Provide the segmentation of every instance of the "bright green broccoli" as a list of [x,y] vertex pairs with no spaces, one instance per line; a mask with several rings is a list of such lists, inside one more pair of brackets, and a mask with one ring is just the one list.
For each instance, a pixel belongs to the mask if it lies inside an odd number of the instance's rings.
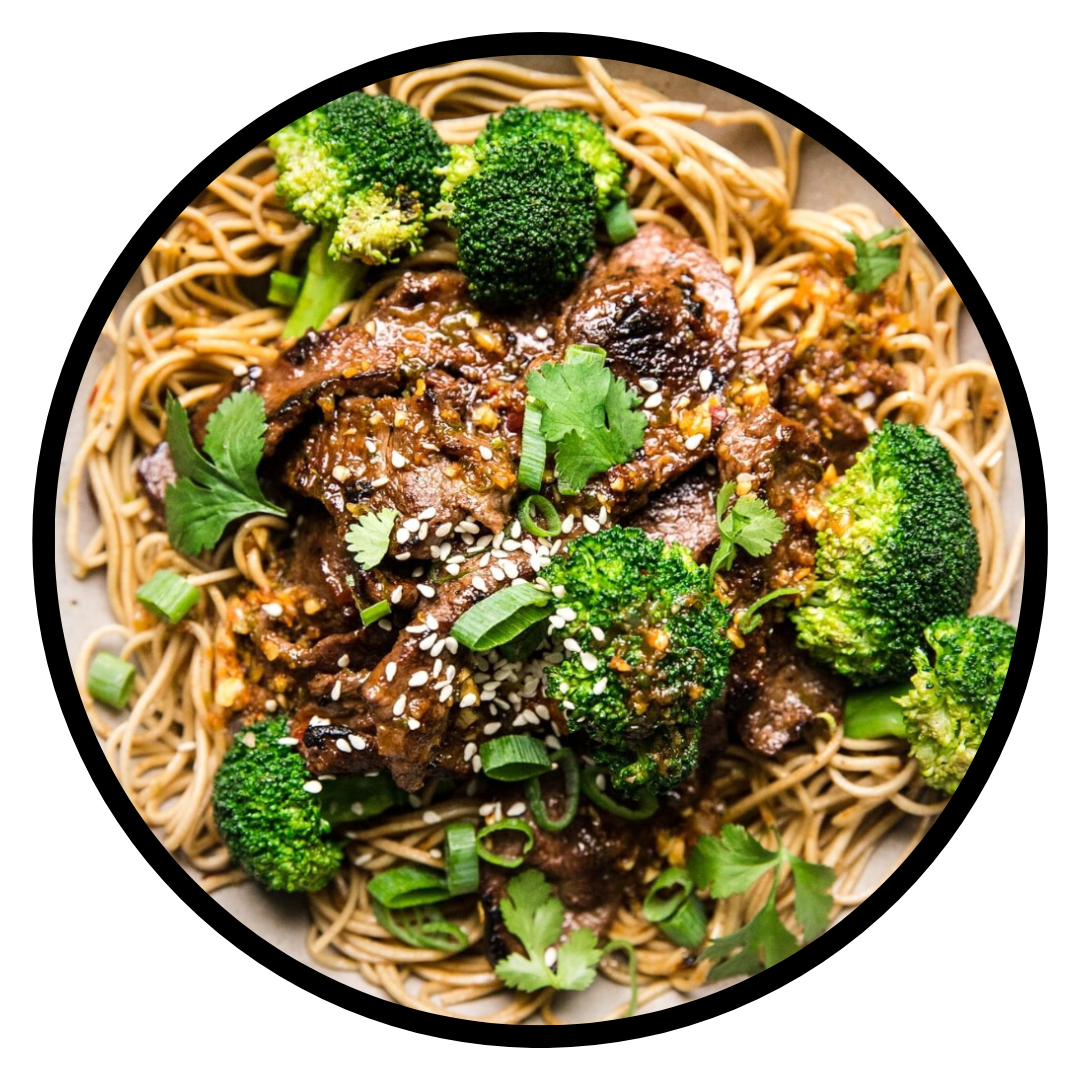
[[449,151],[430,123],[414,108],[391,97],[353,92],[302,117],[269,139],[279,170],[278,192],[297,216],[323,228],[311,252],[302,290],[285,328],[285,337],[296,337],[310,327],[320,327],[334,307],[354,294],[366,265],[383,265],[419,252],[427,230],[426,213],[438,198],[440,179],[433,171],[449,162]]
[[980,555],[970,505],[953,461],[944,445],[923,427],[885,422],[830,494],[827,521],[819,528],[816,562],[817,584],[806,601],[792,613],[801,647],[857,684],[875,684],[903,679],[911,672],[911,657],[925,628],[940,617],[966,614],[975,587]]
[[991,616],[941,618],[927,629],[924,636],[930,649],[917,648],[912,656],[915,672],[908,684],[862,691],[849,697],[845,707],[844,734],[855,739],[898,737],[908,741],[924,778],[931,787],[952,794],[970,766],[994,712],[1007,673],[1016,636],[1015,628]]
[[714,596],[709,569],[696,565],[687,548],[648,538],[641,529],[618,527],[576,538],[544,572],[558,598],[555,618],[549,622],[553,638],[560,643],[566,659],[544,669],[548,693],[563,706],[570,732],[584,734],[597,761],[609,768],[614,787],[633,794],[669,789],[683,781],[696,765],[703,720],[724,689],[730,654],[728,609]]
[[285,718],[275,717],[243,728],[224,757],[214,779],[213,804],[217,827],[236,863],[266,889],[311,892],[324,888],[343,861],[341,843],[330,835],[335,825],[376,816],[398,802],[402,795],[386,775],[342,777],[325,783],[317,794],[305,788],[305,784],[316,786],[301,756],[293,747]]

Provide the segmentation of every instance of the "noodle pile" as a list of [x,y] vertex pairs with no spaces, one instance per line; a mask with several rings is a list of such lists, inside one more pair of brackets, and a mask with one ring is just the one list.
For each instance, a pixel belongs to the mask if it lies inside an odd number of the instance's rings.
[[[232,589],[248,580],[267,587],[264,567],[286,522],[272,517],[250,518],[206,560],[188,560],[171,549],[134,475],[133,462],[162,439],[165,396],[172,391],[188,409],[245,367],[275,358],[284,313],[250,300],[246,284],[275,270],[297,271],[297,251],[311,233],[275,201],[273,155],[263,146],[245,155],[178,216],[141,265],[143,290],[103,329],[115,352],[97,379],[68,491],[67,547],[78,577],[102,570],[115,621],[89,636],[75,669],[89,717],[126,792],[166,845],[203,873],[208,891],[242,880],[216,835],[210,803],[213,776],[228,742],[212,715],[214,629]],[[491,112],[513,104],[585,108],[614,129],[610,141],[631,165],[629,187],[634,216],[701,239],[733,277],[743,319],[743,348],[794,336],[800,349],[827,338],[841,320],[838,257],[853,254],[845,232],[870,237],[883,227],[866,207],[848,204],[826,212],[795,208],[801,133],[785,145],[769,116],[753,111],[718,113],[696,103],[671,101],[642,84],[615,80],[595,58],[575,57],[576,75],[551,75],[488,60],[470,60],[396,77],[383,89],[417,106],[450,142],[471,142]],[[905,745],[895,740],[857,741],[823,727],[771,760],[734,745],[722,754],[706,794],[722,821],[741,822],[760,835],[774,825],[793,854],[836,868],[834,896],[840,910],[856,905],[870,893],[859,881],[880,841],[901,826],[906,842],[898,864],[925,833],[945,802],[924,786]],[[952,451],[971,501],[983,559],[971,612],[1009,618],[1009,595],[1022,565],[1024,524],[1008,545],[1000,502],[1008,418],[992,366],[958,355],[959,297],[909,231],[898,237],[902,263],[883,289],[887,328],[877,344],[906,378],[907,389],[880,403],[876,416],[926,424]],[[345,866],[327,890],[311,897],[310,954],[317,964],[355,972],[411,1008],[501,1023],[518,1023],[535,1014],[557,1024],[551,992],[506,993],[479,949],[481,925],[476,911],[461,922],[473,948],[455,957],[402,944],[376,923],[365,887],[371,873],[407,860],[440,869],[445,822],[480,816],[478,799],[434,799],[432,787],[421,793],[414,811],[351,833]],[[702,986],[710,964],[690,962],[635,906],[621,910],[609,935],[637,945],[641,1003]],[[140,671],[135,705],[123,719],[100,713],[86,690],[89,661],[105,641],[116,642]],[[175,570],[202,588],[199,604],[176,628],[151,619],[135,600],[136,589],[162,567]],[[453,266],[455,251],[446,238],[432,233],[426,252],[380,277],[362,298],[336,310],[331,323],[359,322],[405,268]],[[748,893],[714,903],[709,936],[728,934],[746,922],[766,899],[767,879]],[[717,142],[733,124],[756,127],[774,159],[768,167],[752,167]],[[85,483],[94,497],[100,522],[86,543],[81,538],[78,490]],[[602,962],[603,973],[618,984],[630,981],[624,961],[616,954]],[[683,841],[659,835],[657,856],[681,863]],[[794,904],[790,876],[780,884],[779,912],[787,920]]]

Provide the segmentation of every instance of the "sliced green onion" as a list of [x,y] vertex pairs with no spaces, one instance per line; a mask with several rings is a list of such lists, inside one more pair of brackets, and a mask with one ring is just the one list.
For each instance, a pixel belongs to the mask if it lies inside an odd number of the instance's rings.
[[[539,494],[530,494],[520,505],[518,511],[518,517],[523,528],[533,536],[551,538],[559,535],[561,531],[561,520],[557,510],[549,500]],[[543,518],[543,523],[538,522],[534,516],[534,512],[538,513]]]
[[521,455],[519,463],[519,483],[524,489],[539,490],[542,484],[547,457],[547,443],[541,432],[542,410],[536,405],[527,403],[523,419]]
[[368,626],[391,614],[391,606],[388,601],[383,600],[362,610],[360,614],[363,625]]
[[118,709],[126,705],[134,688],[136,669],[133,665],[113,654],[106,652],[98,652],[89,667],[87,684],[90,694],[97,700]]
[[615,801],[597,786],[596,779],[601,770],[593,765],[582,771],[582,789],[588,798],[599,808],[624,819],[636,821],[645,820],[653,816],[658,808],[658,802],[654,794],[646,792],[639,798],[637,808],[626,806]]
[[300,277],[281,271],[274,270],[270,275],[270,283],[267,295],[268,303],[291,308],[295,304],[300,288]]
[[324,783],[320,798],[322,813],[331,826],[375,818],[393,806],[405,804],[407,795],[394,784],[389,774],[382,773],[375,776],[356,775],[340,776],[331,783]]
[[191,584],[183,577],[169,570],[160,570],[137,590],[136,597],[151,613],[176,625],[199,599],[200,590]]
[[461,821],[450,822],[446,827],[443,847],[448,887],[452,897],[476,892],[479,886],[479,858],[477,854],[476,831],[472,823]]
[[618,244],[630,239],[638,233],[637,225],[627,201],[623,199],[609,207],[603,214],[605,228],[609,237],[614,244]]
[[451,629],[451,636],[473,651],[486,651],[510,641],[519,634],[547,616],[546,608],[553,602],[551,595],[527,583],[519,582],[509,588],[500,590],[473,605],[458,618]]
[[[522,865],[524,858],[535,845],[535,834],[528,822],[515,818],[507,818],[487,826],[478,831],[476,848],[478,856],[491,864],[507,868],[516,868]],[[483,842],[489,835],[501,831],[512,831],[524,833],[526,839],[520,856],[501,856],[491,851]]]
[[601,960],[613,952],[623,951],[627,955],[627,967],[631,992],[629,1004],[624,1018],[632,1017],[636,1011],[638,994],[637,965],[636,947],[628,941],[621,939],[613,939],[606,944],[601,953]]
[[412,908],[399,916],[377,901],[373,906],[376,919],[381,926],[399,940],[416,948],[430,949],[450,953],[458,952],[469,946],[468,937],[461,927],[444,920],[436,907]]
[[703,943],[707,934],[708,926],[708,918],[706,908],[701,899],[691,894],[671,917],[659,923],[659,929],[675,944],[683,948],[695,950]]
[[491,779],[506,782],[517,782],[550,772],[550,761],[547,749],[540,741],[529,736],[509,735],[487,741],[480,745],[479,752],[484,773]]
[[405,865],[376,874],[368,883],[368,890],[372,897],[387,908],[400,909],[441,902],[449,898],[450,894],[445,878],[435,872],[412,865]]
[[594,357],[604,361],[607,355],[606,350],[599,346],[590,344],[571,344],[566,350],[564,356],[564,362],[576,359],[583,359],[587,357]]
[[689,873],[682,867],[668,867],[656,878],[643,901],[642,914],[651,922],[659,923],[671,918],[682,905],[693,889],[693,883]]
[[523,660],[532,655],[540,646],[547,634],[547,629],[542,621],[538,621],[509,641],[499,646],[498,650],[502,656],[511,661]]
[[531,777],[526,784],[526,791],[531,812],[538,825],[547,832],[559,832],[568,827],[576,815],[579,807],[580,795],[580,772],[576,757],[570,748],[562,748],[552,756],[551,763],[559,765],[565,788],[565,809],[563,815],[555,819],[549,818],[542,796],[539,777]]

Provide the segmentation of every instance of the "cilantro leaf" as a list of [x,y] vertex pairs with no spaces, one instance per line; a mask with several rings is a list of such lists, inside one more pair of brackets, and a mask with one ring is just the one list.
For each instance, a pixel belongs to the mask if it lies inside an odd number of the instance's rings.
[[905,231],[899,228],[889,228],[865,240],[853,232],[845,234],[845,238],[855,246],[855,273],[845,278],[845,284],[855,291],[865,293],[873,292],[899,267],[901,255],[901,245],[895,245],[880,247],[881,242]]
[[547,987],[569,990],[584,990],[593,982],[602,953],[597,947],[597,936],[588,928],[577,928],[556,951],[555,971],[548,964],[544,954],[555,944],[561,933],[565,909],[540,871],[531,869],[511,879],[507,887],[507,897],[500,902],[500,910],[507,929],[521,942],[527,954],[512,953],[496,965],[495,972],[506,985],[514,989],[532,991]]
[[760,498],[750,495],[741,496],[728,508],[736,487],[735,481],[722,485],[716,501],[716,510],[720,541],[710,567],[711,573],[732,568],[739,546],[753,557],[767,556],[783,534],[785,526],[781,518]]
[[562,363],[546,362],[525,377],[529,393],[541,410],[540,432],[547,443],[556,445],[556,466],[559,476],[559,491],[564,494],[577,494],[591,477],[613,466],[628,461],[644,443],[643,434],[648,418],[640,410],[641,400],[625,381],[615,377],[605,365],[605,356],[601,349],[570,347]]
[[833,902],[829,891],[835,879],[835,873],[831,868],[821,864],[810,863],[789,854],[787,860],[791,868],[795,884],[795,915],[803,929],[805,942],[813,941],[827,928]]
[[366,514],[350,527],[345,534],[346,546],[364,570],[371,570],[383,559],[389,547],[390,539],[398,513],[394,508],[386,508],[379,511]]
[[205,444],[206,456],[197,449],[191,435],[186,410],[172,394],[166,399],[166,438],[178,479],[165,489],[165,516],[170,543],[179,552],[193,557],[215,545],[232,521],[256,512],[285,516],[284,510],[265,499],[257,479],[257,468],[262,456],[266,429],[265,404],[261,396],[251,391],[239,391],[223,401],[208,420]]
[[[784,960],[798,951],[798,939],[782,923],[776,911],[774,886],[773,894],[751,922],[731,935],[715,940],[701,954],[703,958],[720,961],[710,972],[708,978],[713,981],[741,974],[755,974]],[[741,946],[741,951],[732,957],[730,952]]]
[[782,860],[782,853],[767,850],[741,826],[728,824],[723,827],[720,838],[709,836],[701,837],[691,852],[688,861],[688,869],[696,887],[708,891],[713,898],[725,898],[747,890],[766,872],[779,866]]

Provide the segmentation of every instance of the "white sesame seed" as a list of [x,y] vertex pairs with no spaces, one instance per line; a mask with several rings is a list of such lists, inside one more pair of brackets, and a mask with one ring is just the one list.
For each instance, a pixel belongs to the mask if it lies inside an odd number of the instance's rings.
[[439,559],[442,561],[446,561],[450,555],[452,550],[451,544],[447,541],[442,544],[439,549]]
[[344,653],[338,658],[337,663],[338,668],[346,668],[350,662],[350,658],[348,654]]
[[485,803],[480,806],[479,811],[480,816],[487,818],[486,817],[494,812],[495,804],[491,803]]
[[385,667],[385,677],[387,682],[392,682],[396,676],[398,664],[394,661],[389,661]]
[[548,623],[550,630],[561,630],[565,628],[566,624],[565,620],[555,614],[549,618]]
[[391,593],[389,598],[391,603],[396,605],[400,603],[403,597],[403,585],[398,585]]
[[502,569],[498,567],[491,568],[491,576],[497,581],[501,582],[505,580],[506,576]]
[[476,705],[478,700],[476,694],[468,691],[460,700],[459,705],[463,708],[468,708]]
[[398,561],[406,561],[411,557],[411,553],[408,551],[402,551],[393,557]]
[[367,749],[367,741],[361,736],[354,734],[349,734],[348,739],[349,743],[357,750],[361,751]]
[[527,808],[525,803],[519,801],[510,806],[507,810],[506,813],[508,817],[515,817],[522,816],[525,812]]
[[335,701],[340,700],[341,690],[341,680],[336,680],[331,691],[331,699]]
[[479,453],[481,458],[486,461],[491,461],[494,455],[491,449],[485,445],[481,445],[479,448]]
[[523,716],[518,716],[512,721],[511,726],[513,728],[517,728],[524,727],[527,722]]
[[276,740],[278,745],[287,746],[293,746],[298,745],[299,741],[298,739],[291,737],[283,737]]
[[276,618],[282,615],[284,610],[282,605],[280,603],[273,602],[262,605],[262,609],[265,614],[272,618]]
[[714,376],[711,369],[702,369],[698,375],[698,380],[702,391],[707,391],[712,387]]
[[405,457],[399,452],[395,450],[391,455],[391,463],[393,467],[399,469],[404,468],[407,463]]
[[417,517],[422,521],[429,521],[435,517],[437,510],[433,507],[429,507],[417,514]]
[[439,814],[433,810],[427,810],[422,816],[423,823],[431,825],[438,824],[441,819]]
[[872,406],[876,399],[874,392],[870,390],[867,390],[854,399],[855,406],[861,409],[866,409]]
[[563,599],[566,594],[566,587],[561,585],[555,585],[551,590],[553,597],[557,599]]
[[477,565],[481,568],[486,568],[490,564],[491,558],[491,554],[492,553],[488,552],[481,556],[481,557]]
[[242,378],[248,374],[248,370],[247,366],[241,363],[236,363],[232,369],[232,374],[238,378]]
[[310,727],[323,727],[330,726],[330,721],[327,719],[318,717],[314,717],[310,722]]
[[405,544],[409,542],[411,538],[410,532],[403,527],[396,530],[395,537],[398,544]]
[[598,660],[594,655],[588,652],[583,652],[581,655],[581,661],[584,668],[590,672],[595,671],[598,665]]
[[445,703],[450,699],[453,693],[453,687],[449,685],[444,685],[440,691],[439,696],[439,703]]
[[350,811],[358,817],[362,817],[365,811],[364,804],[358,801],[351,804]]
[[278,706],[276,699],[268,698],[264,703],[263,710],[269,713],[277,710]]
[[433,631],[439,629],[439,622],[434,616],[428,615],[425,619],[425,624],[428,629]]
[[569,637],[564,640],[563,645],[564,650],[568,652],[580,652],[581,648],[576,639],[572,637]]
[[500,564],[506,574],[506,576],[512,580],[517,578],[519,573],[517,565],[509,560],[502,560]]
[[[435,538],[442,539],[450,535],[453,530],[453,523],[447,522],[437,527],[434,532]],[[433,551],[438,549],[433,547]]]
[[483,733],[488,736],[493,735],[499,731],[502,725],[500,721],[493,721],[495,722],[490,722],[483,727]]
[[549,333],[545,326],[540,326],[536,328],[534,336],[539,340],[547,340]]
[[365,446],[370,455],[376,453],[377,449],[377,445],[374,439],[366,438],[365,441]]
[[356,856],[352,859],[353,865],[359,867],[367,864],[373,857],[373,852],[365,852]]
[[384,476],[383,477],[379,477],[371,481],[371,488],[381,488],[389,483],[389,478]]
[[561,749],[561,743],[557,736],[552,734],[545,737],[544,742],[550,749]]
[[436,591],[434,587],[426,584],[419,584],[417,587],[419,593],[424,597],[430,599],[435,597]]
[[411,730],[415,731],[420,728],[420,723],[417,719],[410,718],[407,722],[407,727]]
[[311,794],[319,794],[322,790],[322,783],[315,779],[308,781],[303,785],[303,790]]
[[584,515],[582,519],[583,524],[587,532],[594,535],[600,531],[600,525],[598,521],[589,515]]
[[389,631],[393,629],[393,621],[387,618],[381,618],[376,625],[381,629],[385,631]]
[[607,783],[607,778],[605,774],[601,773],[595,776],[595,782],[598,789],[602,791],[606,789]]
[[691,450],[696,450],[701,444],[704,438],[703,433],[696,433],[685,440],[686,449]]
[[420,527],[417,533],[417,537],[419,541],[424,541],[428,538],[429,530],[429,526],[427,522],[421,522]]
[[429,679],[429,673],[421,670],[414,673],[409,679],[408,686],[412,688],[416,688],[425,685]]
[[556,609],[556,615],[567,622],[567,623],[575,621],[578,616],[578,614],[575,609],[564,606]]
[[502,550],[508,552],[513,552],[522,548],[522,543],[512,539],[506,539],[502,545]]
[[480,592],[487,593],[487,586],[482,577],[476,575],[471,578],[471,585]]
[[466,744],[463,753],[463,757],[466,762],[470,761],[477,750],[477,744],[471,741]]
[[431,648],[430,654],[433,658],[439,655],[445,646],[448,640],[454,640],[444,638],[436,641]]
[[553,946],[549,946],[546,950],[544,956],[545,965],[549,968],[554,968],[556,963],[558,954],[556,948]]
[[346,482],[352,475],[351,470],[345,466],[341,465],[335,465],[331,471],[332,478],[340,483]]
[[550,711],[545,704],[536,704],[534,708],[540,718],[545,721],[550,721]]
[[407,704],[407,697],[405,693],[402,693],[396,700],[391,711],[395,717],[399,717],[404,714]]
[[572,514],[568,514],[561,523],[561,532],[564,534],[569,534],[573,529],[575,522],[574,516]]
[[460,572],[460,564],[454,563],[448,563],[446,566],[447,573],[451,576],[456,577]]
[[639,381],[640,388],[647,393],[655,393],[659,388],[659,384],[655,379],[649,378],[644,378]]
[[602,677],[601,679],[597,680],[593,687],[593,691],[594,695],[602,695],[606,690],[608,683],[607,677]]
[[345,738],[339,738],[335,741],[335,745],[340,752],[347,753],[352,753],[352,747]]
[[655,409],[663,403],[663,395],[658,392],[652,394],[647,398],[645,399],[643,407],[650,410]]
[[594,639],[598,642],[603,642],[605,639],[604,631],[599,627],[593,626],[589,628]]
[[422,624],[413,624],[405,627],[405,632],[409,634],[416,635],[424,634],[428,631],[426,625]]

